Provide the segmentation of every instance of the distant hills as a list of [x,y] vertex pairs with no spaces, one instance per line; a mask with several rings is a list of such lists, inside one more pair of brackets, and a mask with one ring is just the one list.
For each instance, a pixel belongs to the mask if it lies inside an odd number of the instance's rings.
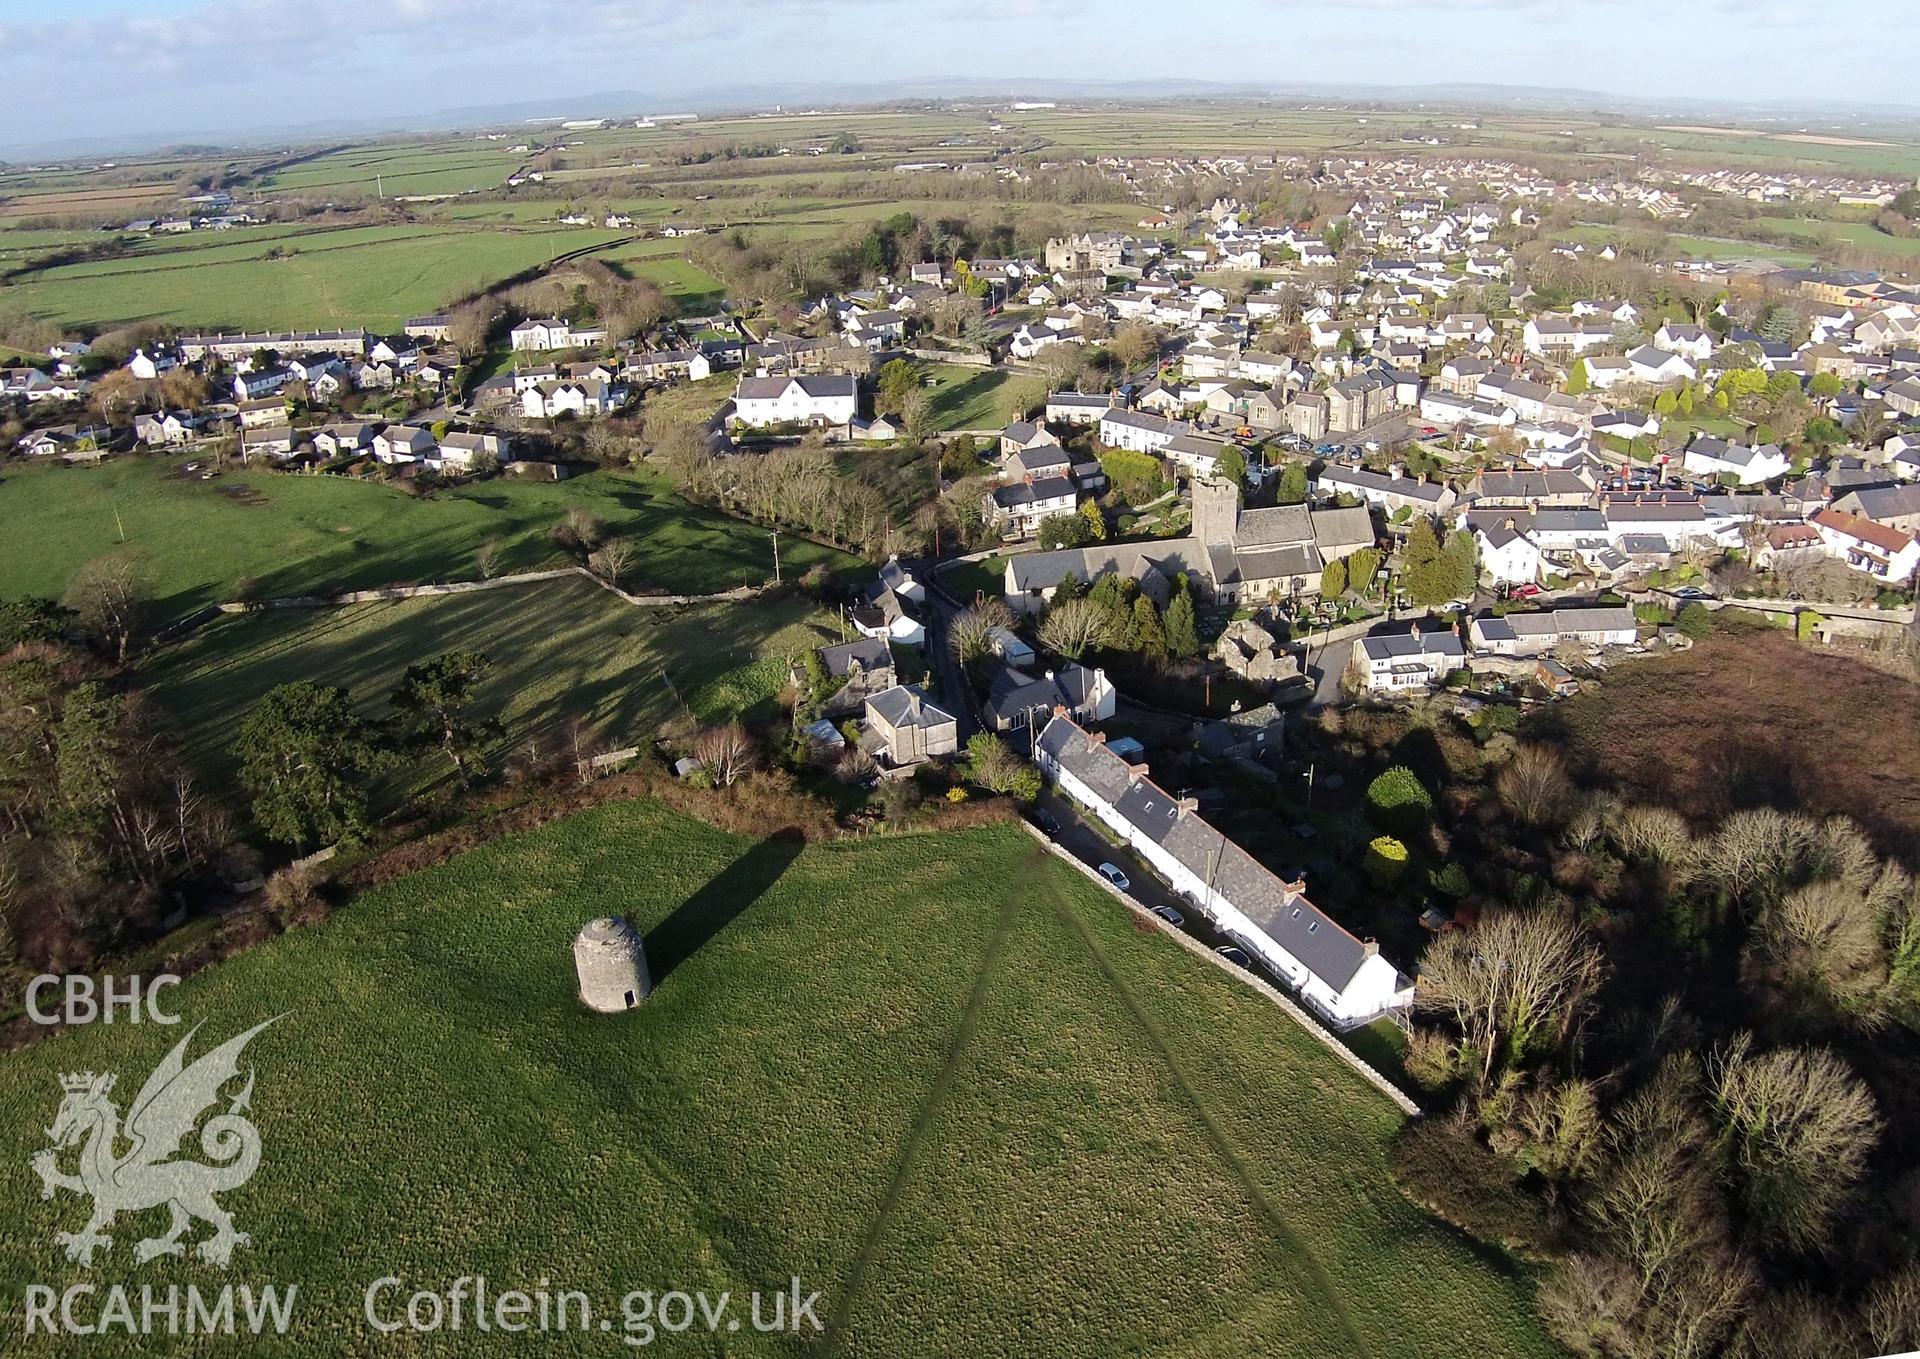
[[1002,103],[1019,100],[1111,104],[1174,99],[1287,102],[1519,112],[1607,114],[1637,118],[1680,117],[1737,121],[1920,122],[1920,107],[1885,102],[1784,99],[1739,101],[1682,95],[1652,99],[1561,87],[1450,83],[1414,86],[1316,82],[1253,83],[1174,79],[1113,82],[1046,78],[955,77],[907,82],[802,82],[724,86],[677,94],[616,90],[461,106],[416,113],[399,112],[266,127],[215,127],[162,130],[109,138],[93,137],[0,146],[0,156],[12,161],[58,160],[189,147],[198,152],[296,144],[329,138],[500,127],[536,121],[637,118],[654,113],[742,114],[774,109],[966,101]]

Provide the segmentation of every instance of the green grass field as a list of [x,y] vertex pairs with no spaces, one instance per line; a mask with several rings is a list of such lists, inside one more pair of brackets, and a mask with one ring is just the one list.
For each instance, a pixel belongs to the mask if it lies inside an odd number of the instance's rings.
[[1619,227],[1595,224],[1572,224],[1555,232],[1555,239],[1597,246],[1660,233],[1668,243],[1672,251],[1708,260],[1751,259],[1771,261],[1787,267],[1805,267],[1814,263],[1813,252],[1761,243],[1692,235],[1681,232],[1664,232],[1650,220],[1645,226]]
[[972,368],[964,365],[926,364],[926,375],[935,378],[935,386],[929,389],[935,430],[998,430],[1006,423],[999,409],[998,392],[1010,376],[1005,370]]
[[725,299],[723,284],[687,260],[676,258],[653,258],[637,261],[628,266],[629,272],[634,276],[654,283],[685,312],[706,313],[715,311]]
[[[50,268],[19,277],[7,291],[8,309],[71,327],[105,328],[137,321],[168,322],[191,327],[269,329],[358,325],[377,330],[396,329],[408,316],[429,311],[567,252],[619,239],[620,233],[597,229],[476,230],[431,224],[369,227],[266,237],[215,235],[187,244],[147,244],[128,257]],[[264,258],[275,248],[289,252],[285,258]]]
[[[235,766],[228,750],[250,705],[279,683],[306,678],[348,687],[369,717],[384,716],[384,701],[408,665],[459,646],[482,650],[496,663],[480,694],[479,713],[503,722],[506,751],[531,738],[556,749],[573,717],[582,717],[613,748],[650,742],[661,723],[687,709],[701,722],[769,714],[792,657],[840,637],[805,599],[669,610],[634,609],[586,580],[567,580],[447,597],[224,617],[144,661],[139,681],[181,742],[181,754],[207,788],[232,788]],[[446,776],[445,763],[431,760],[394,772],[385,791],[394,798]]]
[[[386,1339],[366,1330],[361,1296],[384,1275],[430,1290],[479,1273],[493,1286],[580,1289],[619,1326],[618,1300],[631,1289],[776,1290],[796,1276],[820,1298],[827,1337],[663,1337],[669,1350],[746,1355],[1000,1355],[1547,1356],[1521,1272],[1410,1206],[1389,1183],[1382,1154],[1400,1113],[1266,1001],[1132,920],[1011,827],[828,844],[750,843],[641,801],[612,805],[504,840],[360,898],[325,924],[296,931],[186,982],[169,1001],[202,1030],[195,1051],[281,1013],[246,1052],[266,1160],[252,1182],[222,1197],[252,1240],[225,1275],[191,1261],[132,1266],[131,1246],[165,1221],[159,1213],[121,1219],[113,1251],[87,1272],[67,1264],[51,1239],[83,1216],[71,1194],[42,1203],[25,1168],[59,1102],[58,1071],[115,1070],[123,1102],[183,1031],[100,1025],[0,1059],[0,1159],[13,1166],[13,1209],[0,1220],[0,1290],[12,1311],[25,1283],[276,1282],[301,1286],[294,1328],[274,1353],[466,1355],[524,1351],[527,1337],[465,1332]],[[584,920],[625,912],[645,934],[659,987],[636,1012],[591,1017],[576,1004],[569,941]],[[543,1354],[618,1353],[618,1334],[576,1331],[542,1337]],[[198,1354],[252,1353],[258,1343],[214,1338]],[[104,1338],[91,1352],[129,1355],[133,1345]]]
[[[180,617],[210,602],[234,598],[238,582],[251,578],[267,597],[479,577],[475,553],[486,540],[498,540],[500,574],[566,563],[547,533],[573,508],[582,507],[636,547],[630,588],[706,594],[770,578],[774,548],[766,531],[686,503],[653,471],[598,472],[559,482],[499,478],[418,499],[380,484],[336,477],[230,472],[208,483],[178,473],[180,458],[116,459],[95,468],[41,467],[10,469],[0,483],[0,597],[62,594],[76,567],[97,556],[122,549],[136,551],[158,620]],[[781,542],[782,568],[797,574],[817,562],[839,570],[853,559],[795,537]]]

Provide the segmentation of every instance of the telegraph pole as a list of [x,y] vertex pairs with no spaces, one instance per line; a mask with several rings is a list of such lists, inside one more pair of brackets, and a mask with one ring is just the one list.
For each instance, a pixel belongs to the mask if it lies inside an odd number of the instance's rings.
[[778,548],[778,533],[776,529],[771,533],[772,542],[776,586],[781,583],[781,572]]

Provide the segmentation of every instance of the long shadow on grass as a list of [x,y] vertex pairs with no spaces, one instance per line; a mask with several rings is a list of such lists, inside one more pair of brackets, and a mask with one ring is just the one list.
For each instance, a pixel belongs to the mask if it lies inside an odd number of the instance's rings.
[[789,826],[762,841],[704,885],[647,934],[643,946],[656,987],[772,887],[807,845],[803,830]]

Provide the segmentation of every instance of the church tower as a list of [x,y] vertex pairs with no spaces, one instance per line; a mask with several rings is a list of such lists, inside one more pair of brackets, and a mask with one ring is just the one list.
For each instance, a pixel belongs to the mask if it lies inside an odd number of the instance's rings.
[[1195,477],[1191,485],[1192,501],[1192,533],[1204,546],[1231,545],[1235,542],[1239,503],[1239,489],[1226,480]]

